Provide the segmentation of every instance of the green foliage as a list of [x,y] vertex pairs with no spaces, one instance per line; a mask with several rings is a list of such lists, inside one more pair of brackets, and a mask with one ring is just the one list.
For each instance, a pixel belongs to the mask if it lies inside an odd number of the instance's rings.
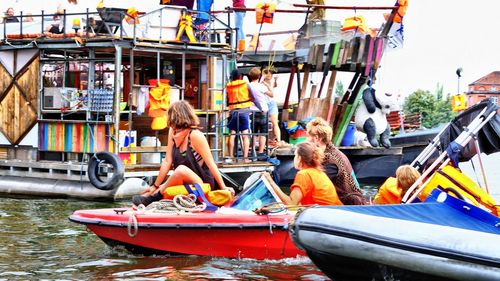
[[431,92],[419,89],[406,98],[403,107],[405,114],[420,113],[422,117],[422,126],[426,128],[432,128],[437,126],[442,123],[450,122],[456,114],[451,110],[451,97],[448,93],[443,99],[443,86],[438,84],[436,91],[433,95]]

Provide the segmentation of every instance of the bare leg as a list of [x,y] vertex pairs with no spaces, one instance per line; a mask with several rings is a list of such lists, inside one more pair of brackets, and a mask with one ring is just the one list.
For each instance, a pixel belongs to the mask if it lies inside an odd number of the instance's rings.
[[236,132],[232,130],[231,129],[230,133],[228,145],[229,153],[229,157],[232,158],[233,158],[234,149],[235,135]]
[[160,188],[160,192],[161,192],[166,188],[172,186],[187,184],[197,183],[202,184],[203,180],[193,171],[189,168],[183,165],[180,165],[175,169],[173,173],[167,180]]
[[263,153],[265,148],[266,138],[266,136],[259,136],[259,146],[258,153]]
[[248,160],[248,154],[250,146],[250,140],[248,135],[249,131],[250,130],[244,130],[242,131],[243,145],[243,155],[244,159]]
[[281,140],[281,135],[279,126],[278,121],[278,115],[274,114],[270,114],[270,119],[273,127],[273,131],[274,137],[277,141],[278,142],[282,141]]

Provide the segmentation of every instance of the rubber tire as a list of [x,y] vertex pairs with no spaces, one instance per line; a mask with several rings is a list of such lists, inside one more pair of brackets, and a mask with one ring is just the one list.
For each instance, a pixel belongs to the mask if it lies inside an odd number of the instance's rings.
[[[115,154],[108,152],[99,152],[94,155],[90,158],[88,165],[88,177],[92,185],[98,189],[103,190],[111,190],[119,186],[124,180],[124,166],[122,160]],[[113,176],[106,181],[101,180],[99,173],[99,163],[107,163],[112,165],[113,169]]]

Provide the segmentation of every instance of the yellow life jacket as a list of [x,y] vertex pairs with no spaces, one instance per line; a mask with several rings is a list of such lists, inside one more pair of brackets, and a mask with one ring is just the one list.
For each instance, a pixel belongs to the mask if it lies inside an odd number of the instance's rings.
[[227,95],[227,101],[228,109],[231,110],[236,109],[247,108],[253,105],[253,103],[251,100],[247,82],[243,80],[235,80],[228,83],[226,87]]
[[[204,183],[200,185],[203,192],[206,196],[209,202],[217,206],[221,206],[229,202],[232,198],[230,191],[226,190],[218,190],[212,191],[210,184]],[[171,186],[164,189],[162,193],[164,199],[173,199],[177,195],[189,195],[184,185],[177,185],[175,186]],[[194,191],[197,189],[192,185],[189,187]]]
[[150,97],[149,102],[149,106],[148,115],[153,118],[151,125],[152,130],[164,130],[167,126],[167,122],[166,113],[168,108],[170,104],[170,96],[171,86],[163,81],[157,81],[157,87],[151,88],[149,94]]
[[363,33],[367,32],[368,28],[366,25],[364,17],[359,15],[360,16],[355,16],[346,18],[341,29],[343,31],[351,30],[355,30],[358,32]]
[[401,203],[402,195],[402,190],[398,187],[397,183],[397,179],[394,177],[389,177],[383,184],[379,189],[375,197],[374,202],[374,203],[379,204],[399,204]]
[[[425,200],[432,190],[439,187],[445,190],[448,188],[457,192],[468,202],[479,207],[482,207],[497,216],[500,212],[500,206],[498,206],[495,200],[476,183],[456,168],[450,165],[447,165],[441,169],[439,169],[434,173],[429,182],[420,193],[418,197],[421,201]],[[451,192],[449,194],[455,197],[458,197]]]

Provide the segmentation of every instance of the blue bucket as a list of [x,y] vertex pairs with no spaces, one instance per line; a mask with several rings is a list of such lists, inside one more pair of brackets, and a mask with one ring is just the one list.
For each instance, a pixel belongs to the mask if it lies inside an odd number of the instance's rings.
[[353,146],[355,142],[355,137],[354,137],[356,129],[355,123],[350,123],[347,128],[344,136],[341,142],[341,146]]

